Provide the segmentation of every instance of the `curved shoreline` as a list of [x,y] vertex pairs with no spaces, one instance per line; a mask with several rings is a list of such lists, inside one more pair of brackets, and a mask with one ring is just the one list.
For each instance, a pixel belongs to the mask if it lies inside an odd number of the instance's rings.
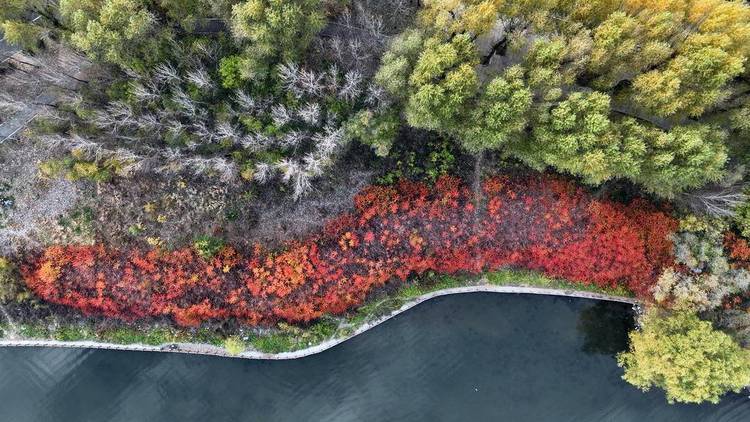
[[[246,351],[236,355],[229,354],[224,348],[204,343],[172,343],[155,346],[140,344],[121,344],[90,341],[26,340],[0,340],[0,347],[37,347],[91,349],[175,353],[218,356],[232,358],[263,360],[285,360],[296,359],[320,353],[359,335],[420,304],[434,298],[451,295],[471,293],[505,293],[556,296],[608,301],[637,305],[642,303],[636,299],[632,298],[571,289],[560,289],[518,286],[499,286],[488,284],[481,284],[472,286],[449,288],[435,291],[416,297],[390,313],[360,326],[347,336],[330,339],[319,344],[295,351],[274,354],[256,351]],[[179,349],[169,349],[173,345],[177,345]]]

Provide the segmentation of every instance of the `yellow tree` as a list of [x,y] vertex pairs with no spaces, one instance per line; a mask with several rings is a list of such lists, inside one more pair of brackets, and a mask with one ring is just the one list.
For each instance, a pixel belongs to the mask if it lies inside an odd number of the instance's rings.
[[630,333],[630,350],[619,355],[618,362],[625,370],[623,377],[626,381],[645,391],[655,386],[664,389],[670,402],[700,403],[706,401],[717,403],[721,396],[730,391],[738,392],[742,388],[750,383],[750,356],[725,333],[715,330],[710,322],[700,320],[694,313],[680,312],[666,316],[651,310],[642,320],[641,329]]

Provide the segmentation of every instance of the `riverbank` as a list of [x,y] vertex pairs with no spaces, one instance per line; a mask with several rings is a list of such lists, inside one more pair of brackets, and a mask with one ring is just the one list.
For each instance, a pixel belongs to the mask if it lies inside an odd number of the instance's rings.
[[[224,347],[206,343],[171,343],[158,345],[136,344],[122,344],[94,341],[65,341],[38,339],[18,340],[12,339],[0,340],[0,347],[34,347],[79,348],[132,351],[176,353],[219,356],[224,357],[263,360],[279,360],[296,359],[320,353],[361,334],[422,303],[435,298],[449,295],[475,293],[525,294],[556,296],[619,302],[634,305],[641,303],[635,298],[587,290],[576,290],[573,285],[569,288],[555,288],[524,285],[497,285],[505,279],[507,272],[498,272],[476,279],[473,285],[443,288],[418,295],[410,299],[397,308],[355,327],[348,327],[344,335],[336,336],[298,350],[273,353],[256,350],[248,350],[238,353],[231,353]],[[502,273],[502,277],[496,276]]]

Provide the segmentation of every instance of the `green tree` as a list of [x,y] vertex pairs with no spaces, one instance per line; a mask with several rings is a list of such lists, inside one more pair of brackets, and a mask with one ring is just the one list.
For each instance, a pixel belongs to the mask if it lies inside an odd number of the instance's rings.
[[641,329],[630,333],[630,350],[618,355],[618,364],[625,369],[624,380],[647,392],[653,385],[665,390],[669,402],[700,403],[706,401],[717,403],[721,395],[729,391],[738,391],[750,382],[750,356],[725,333],[715,330],[710,322],[701,320],[693,313],[681,312],[670,315],[661,315],[653,309],[642,320]]
[[41,27],[26,22],[15,20],[7,20],[0,23],[0,31],[2,32],[4,40],[10,44],[17,46],[26,51],[37,51],[44,31]]
[[519,139],[528,124],[528,116],[533,100],[533,95],[530,89],[524,85],[522,70],[520,67],[512,67],[507,70],[504,75],[494,78],[480,94],[475,105],[471,109],[470,116],[466,124],[459,127],[459,132],[455,135],[461,138],[463,144],[468,150],[476,152],[488,149],[498,149],[512,139]]
[[219,73],[221,77],[222,86],[227,89],[232,89],[239,88],[242,84],[242,74],[241,69],[242,61],[242,57],[238,55],[233,55],[222,58],[219,65]]
[[243,65],[243,75],[249,79],[263,78],[269,75],[273,65],[288,61],[296,61],[318,32],[324,27],[326,20],[321,0],[251,0],[234,5],[232,9],[231,25],[232,33],[238,41],[247,44]]
[[465,115],[471,98],[477,94],[478,80],[474,67],[478,62],[475,49],[468,35],[458,35],[449,42],[443,42],[436,38],[430,38],[423,44],[423,51],[420,55],[409,78],[410,96],[405,108],[406,120],[415,127],[437,130],[458,126]]
[[750,239],[750,199],[739,206],[736,210],[733,220],[740,232],[743,237]]
[[616,174],[631,174],[640,162],[645,149],[640,140],[620,137],[616,125],[609,119],[610,99],[606,94],[595,92],[590,93],[575,93],[557,105],[541,113],[533,125],[532,142],[522,142],[520,146],[514,150],[517,155],[533,167],[539,168],[549,165],[572,174],[581,176],[590,183],[597,184],[612,178]]
[[159,61],[164,41],[168,38],[167,32],[161,29],[157,23],[156,16],[149,10],[145,1],[139,0],[106,0],[102,1],[86,0],[60,0],[60,13],[68,24],[71,30],[69,37],[72,44],[95,60],[105,61],[136,70],[143,71],[151,65]]
[[0,304],[7,303],[19,299],[23,291],[18,270],[15,265],[5,258],[0,258]]
[[372,147],[375,151],[377,155],[383,157],[387,156],[396,137],[400,124],[400,119],[397,113],[390,111],[380,113],[369,110],[362,110],[353,116],[347,121],[346,130],[348,136]]
[[[63,26],[58,12],[56,2],[48,0],[4,0],[0,6],[0,34],[9,44],[18,46],[25,50],[34,51],[38,49],[42,36],[48,32],[58,29]],[[30,16],[39,16],[35,21],[29,21]]]
[[413,66],[417,59],[421,51],[424,40],[424,35],[419,29],[409,29],[393,39],[389,50],[383,56],[379,70],[375,77],[376,82],[383,86],[390,95],[403,100],[408,98],[408,89],[409,77],[413,69]]
[[395,38],[375,79],[400,102],[410,125],[447,134],[472,152],[498,148],[537,168],[551,166],[595,184],[617,178],[626,178],[665,198],[721,179],[727,159],[727,134],[745,141],[734,148],[742,152],[748,138],[744,119],[748,102],[746,70],[750,49],[750,7],[742,3],[711,0],[688,2],[666,2],[655,0],[535,2],[529,1],[500,2],[488,0],[436,0],[425,3],[416,28]]
[[648,130],[649,134],[645,136],[649,150],[647,158],[643,162],[640,173],[633,179],[643,185],[648,191],[664,197],[672,197],[675,193],[691,188],[697,188],[709,182],[719,181],[724,174],[724,165],[728,158],[726,147],[724,141],[726,134],[722,129],[713,126],[696,124],[677,127],[670,131],[664,131],[652,128]]

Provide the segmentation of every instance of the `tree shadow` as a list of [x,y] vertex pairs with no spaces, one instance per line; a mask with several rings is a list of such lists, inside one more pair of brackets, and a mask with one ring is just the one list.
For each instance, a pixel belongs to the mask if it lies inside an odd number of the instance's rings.
[[636,326],[631,310],[623,305],[601,301],[581,311],[577,325],[577,329],[584,337],[582,352],[589,354],[600,354],[614,356],[618,353],[627,349],[628,343],[628,333]]

